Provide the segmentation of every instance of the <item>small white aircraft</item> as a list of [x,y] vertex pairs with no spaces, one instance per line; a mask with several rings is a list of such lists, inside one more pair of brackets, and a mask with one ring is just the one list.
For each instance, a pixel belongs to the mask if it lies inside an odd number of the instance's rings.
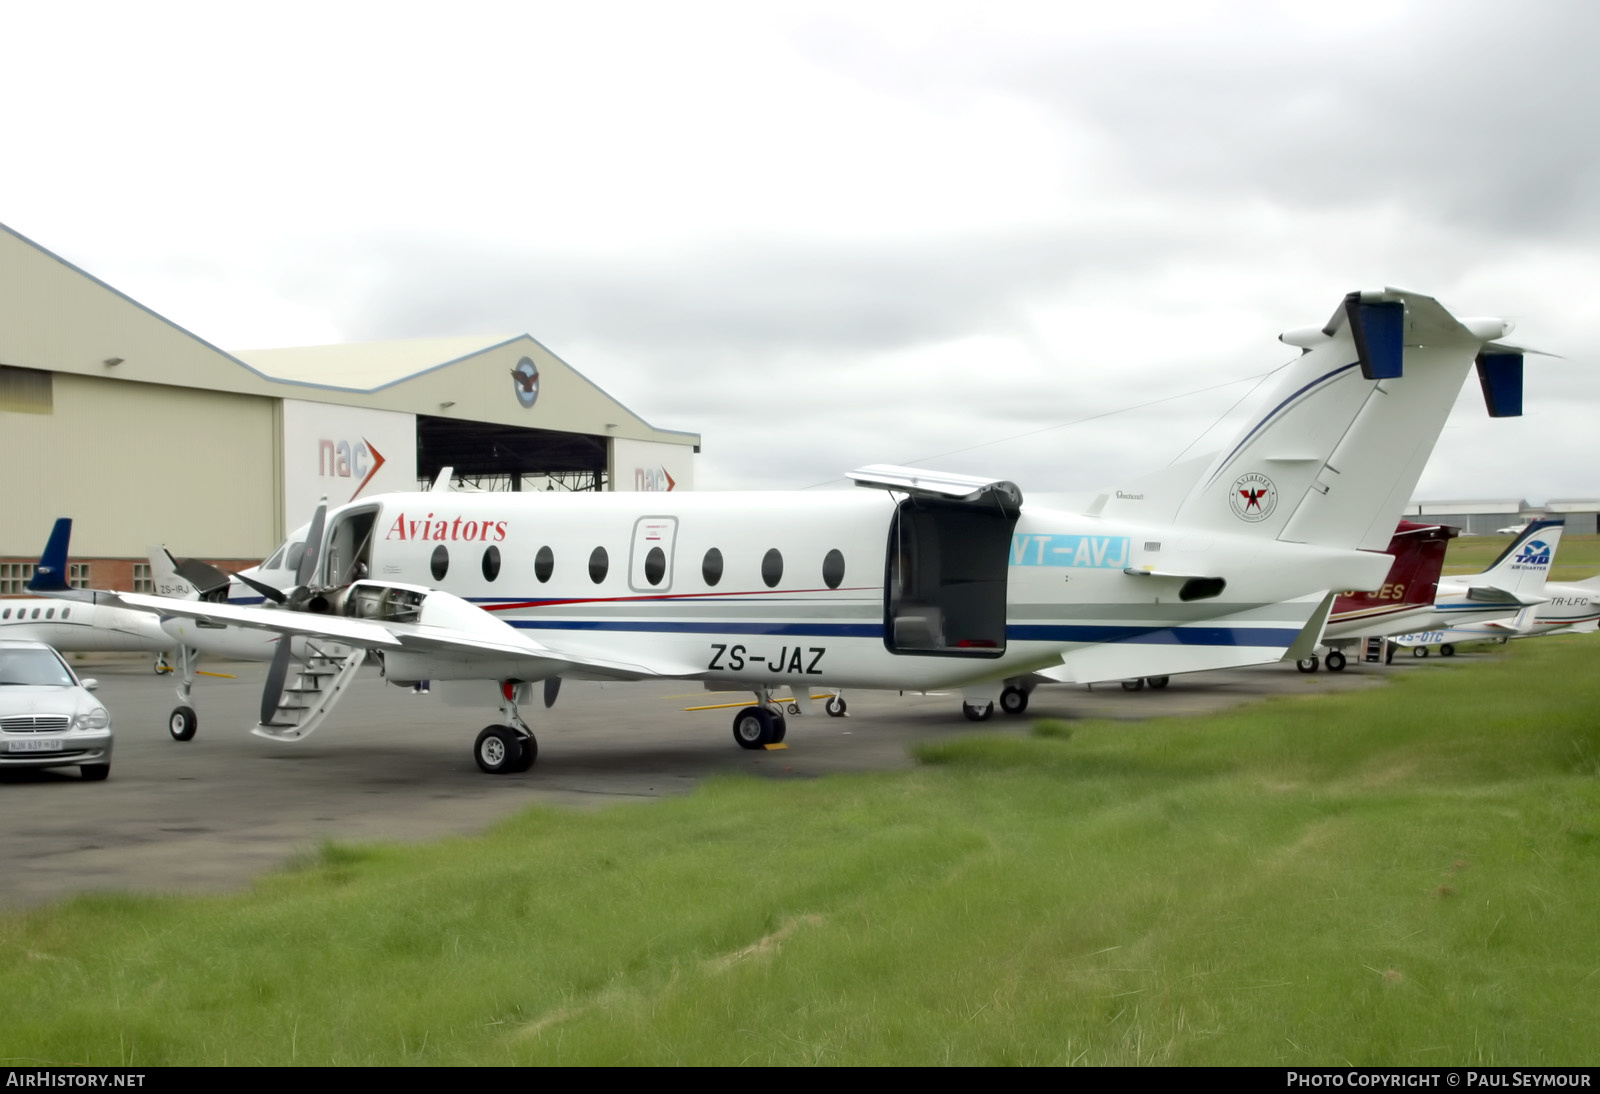
[[[148,612],[67,599],[34,597],[0,600],[0,638],[33,640],[46,643],[61,652],[147,652],[155,654],[156,672],[172,672],[172,657],[178,643],[162,628],[158,618]],[[36,569],[47,588],[57,588],[66,569],[67,549],[72,520],[63,518],[56,521]]]
[[1468,371],[1476,364],[1491,415],[1520,414],[1523,350],[1496,341],[1511,329],[1503,319],[1457,319],[1430,297],[1389,289],[1348,295],[1328,323],[1281,336],[1304,353],[1283,369],[1263,408],[1223,451],[1108,490],[1085,514],[1027,502],[1015,483],[875,464],[849,474],[862,490],[825,493],[388,494],[316,511],[292,583],[247,582],[271,603],[259,607],[111,593],[108,601],[210,626],[240,626],[306,639],[314,648],[291,683],[291,646],[280,641],[266,683],[257,735],[298,740],[319,726],[362,662],[376,655],[391,683],[479,681],[473,693],[498,702],[502,720],[478,733],[473,756],[487,773],[527,769],[538,747],[520,711],[539,682],[550,706],[563,678],[681,678],[755,694],[733,721],[735,742],[750,750],[781,743],[787,729],[774,690],[795,685],[796,706],[809,713],[811,689],[961,690],[968,718],[1024,709],[1034,678],[1085,684],[1303,658],[1319,639],[1337,590],[1378,588],[1393,560],[1383,552]]
[[[1542,583],[1538,600],[1511,615],[1481,622],[1467,623],[1452,616],[1430,629],[1401,635],[1396,640],[1399,645],[1411,648],[1415,657],[1427,656],[1429,646],[1437,645],[1442,656],[1454,656],[1456,644],[1474,641],[1506,641],[1513,638],[1537,637],[1563,633],[1592,633],[1600,628],[1600,575],[1577,583]],[[1501,558],[1502,565],[1508,557],[1523,560],[1522,565],[1548,573],[1561,530],[1558,521],[1555,525],[1519,548],[1515,543]]]
[[[1433,595],[1424,603],[1394,604],[1388,611],[1381,607],[1349,613],[1343,620],[1330,620],[1323,642],[1334,649],[1326,656],[1329,669],[1337,671],[1345,666],[1340,648],[1366,638],[1395,636],[1393,645],[1417,647],[1412,632],[1473,625],[1488,625],[1510,620],[1546,601],[1546,579],[1564,524],[1560,519],[1531,522],[1488,568],[1476,574],[1437,578],[1445,544],[1440,541],[1433,569],[1436,585]],[[1314,670],[1301,661],[1302,672]],[[1423,587],[1413,579],[1412,588]]]
[[[1531,623],[1535,609],[1549,601],[1547,578],[1564,526],[1563,519],[1532,521],[1488,568],[1479,573],[1442,578],[1432,610],[1407,615],[1408,626],[1393,638],[1397,646],[1412,648],[1415,656],[1426,656],[1428,643],[1418,641],[1418,635],[1430,633],[1440,634],[1462,628],[1490,627],[1484,638],[1506,633],[1520,619]],[[1448,637],[1435,640],[1451,647],[1445,656],[1455,653],[1453,644]]]

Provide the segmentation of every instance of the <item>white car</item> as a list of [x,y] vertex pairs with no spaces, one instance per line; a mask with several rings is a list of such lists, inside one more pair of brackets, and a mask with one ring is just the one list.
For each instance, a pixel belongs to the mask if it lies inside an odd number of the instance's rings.
[[113,741],[109,713],[90,692],[97,684],[93,679],[80,680],[51,646],[35,641],[0,641],[0,768],[77,766],[84,780],[99,781],[109,776]]

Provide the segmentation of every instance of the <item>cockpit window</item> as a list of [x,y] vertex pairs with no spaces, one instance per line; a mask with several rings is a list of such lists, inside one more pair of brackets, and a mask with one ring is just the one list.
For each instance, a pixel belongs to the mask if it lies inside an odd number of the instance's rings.
[[283,568],[293,571],[297,570],[306,549],[305,541],[292,543],[288,546],[287,555]]
[[268,560],[262,563],[260,568],[264,570],[275,570],[281,568],[281,561],[284,555],[288,545],[285,544],[278,549]]

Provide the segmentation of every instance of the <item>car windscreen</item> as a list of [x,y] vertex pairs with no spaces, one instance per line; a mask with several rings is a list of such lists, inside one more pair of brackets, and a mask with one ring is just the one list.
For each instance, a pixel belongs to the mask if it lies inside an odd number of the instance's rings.
[[73,686],[75,681],[57,655],[46,649],[13,649],[0,651],[0,686]]

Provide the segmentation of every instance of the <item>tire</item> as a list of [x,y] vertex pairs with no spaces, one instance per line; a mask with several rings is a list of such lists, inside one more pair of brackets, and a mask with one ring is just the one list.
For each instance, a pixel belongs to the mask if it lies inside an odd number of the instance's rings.
[[186,705],[180,705],[172,710],[169,716],[169,732],[172,738],[177,741],[189,741],[195,736],[198,726],[198,720],[196,712],[190,707]]
[[1439,652],[1442,657],[1453,657],[1456,653],[1456,649],[1454,645],[1446,642],[1439,647]]
[[1136,692],[1142,690],[1145,686],[1145,682],[1144,678],[1136,678],[1138,679],[1126,680],[1121,681],[1121,686],[1123,690],[1130,692]]
[[511,769],[514,773],[521,773],[530,769],[536,761],[538,750],[536,738],[530,733],[525,736],[519,735],[519,744],[521,748],[521,752],[515,764]]
[[515,772],[522,756],[522,745],[518,734],[507,726],[491,725],[482,730],[476,740],[473,752],[478,766],[485,773],[497,775]]
[[847,706],[845,699],[841,696],[835,695],[826,702],[825,709],[827,714],[832,717],[842,717],[846,714]]
[[769,744],[778,744],[783,742],[786,736],[786,720],[780,715],[774,715],[772,727],[769,738]]
[[165,655],[158,655],[154,664],[154,673],[158,675],[169,675],[174,671],[174,667],[166,660]]
[[1332,650],[1326,655],[1325,660],[1326,666],[1330,671],[1339,672],[1344,670],[1347,662],[1344,654],[1337,650]]
[[744,707],[736,712],[733,722],[733,735],[736,742],[741,748],[748,750],[762,749],[767,743],[773,743],[774,717],[768,709],[758,706]]
[[800,708],[798,704],[793,702],[788,705],[787,710],[788,714],[796,715],[800,715]]
[[1302,673],[1314,673],[1318,671],[1321,662],[1318,656],[1314,654],[1296,662],[1297,670]]
[[108,778],[111,769],[109,764],[86,764],[79,767],[83,781],[102,781]]
[[991,702],[985,703],[980,706],[964,702],[962,708],[965,718],[970,721],[977,722],[987,721],[993,716],[995,704]]
[[1419,647],[1414,647],[1412,653],[1415,658],[1426,658],[1428,655],[1428,649],[1424,646],[1417,646]]
[[1148,686],[1154,689],[1164,689],[1170,684],[1170,676],[1159,676],[1147,678]]
[[1009,715],[1020,715],[1025,712],[1029,705],[1030,697],[1028,691],[1015,687],[1008,687],[1002,691],[1000,698],[1000,707],[1003,712]]

